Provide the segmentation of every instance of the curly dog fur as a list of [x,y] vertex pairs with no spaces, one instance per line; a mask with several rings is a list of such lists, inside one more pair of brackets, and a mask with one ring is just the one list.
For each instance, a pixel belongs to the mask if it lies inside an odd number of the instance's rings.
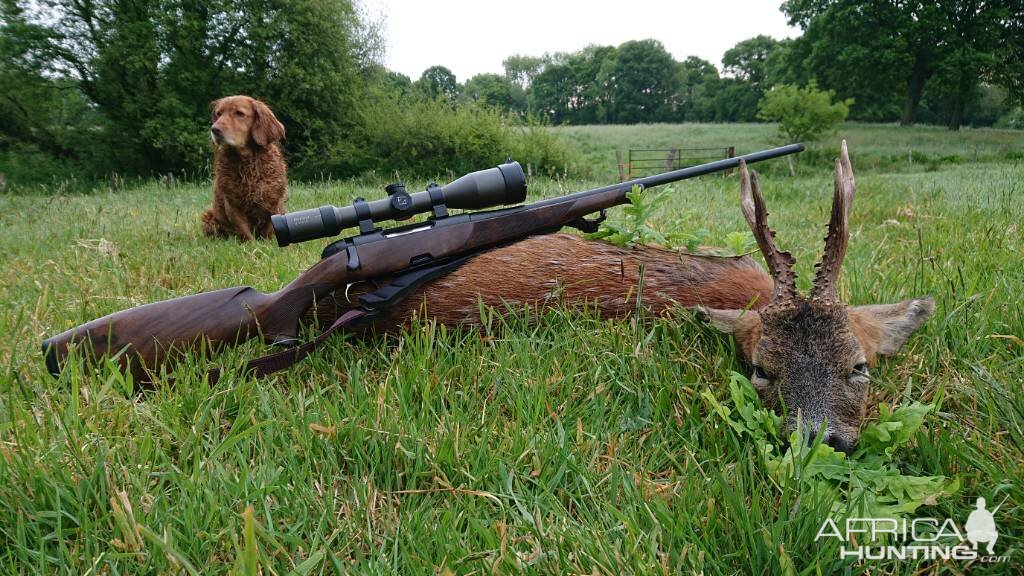
[[265,103],[247,96],[229,96],[213,102],[211,136],[216,146],[214,163],[213,204],[202,215],[203,232],[208,236],[236,237],[243,241],[274,237],[270,215],[285,213],[286,187],[286,163],[276,143],[284,137],[285,129]]

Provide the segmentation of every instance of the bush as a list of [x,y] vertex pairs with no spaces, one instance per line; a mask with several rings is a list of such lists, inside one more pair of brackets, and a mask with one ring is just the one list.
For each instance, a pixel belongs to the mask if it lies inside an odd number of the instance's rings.
[[812,81],[807,87],[801,89],[795,85],[781,85],[773,87],[761,100],[758,105],[758,117],[764,120],[779,122],[779,135],[791,142],[818,140],[845,120],[854,100],[850,99],[837,102],[832,101],[835,95],[833,91],[823,91],[818,89]]
[[575,174],[578,163],[574,154],[553,134],[538,126],[517,126],[513,120],[496,111],[470,103],[454,105],[442,100],[412,101],[383,97],[368,108],[365,117],[365,136],[361,143],[361,157],[358,162],[360,170],[397,171],[404,174],[431,177],[452,174],[458,175],[495,165],[511,157],[525,166],[529,163],[535,172],[551,174],[562,173],[567,169]]
[[995,126],[1001,128],[1020,129],[1024,129],[1024,108],[1017,107],[1006,114],[998,120]]
[[586,175],[586,166],[579,150],[543,126],[533,124],[523,127],[513,127],[510,132],[512,157],[523,165],[524,169],[530,168],[534,174],[541,174],[551,177],[566,175],[582,176]]

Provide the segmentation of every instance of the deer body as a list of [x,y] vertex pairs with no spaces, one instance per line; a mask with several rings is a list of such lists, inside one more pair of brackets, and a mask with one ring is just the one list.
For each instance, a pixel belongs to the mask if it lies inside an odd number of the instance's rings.
[[762,306],[771,298],[772,278],[750,256],[724,257],[689,255],[652,247],[625,248],[598,241],[587,241],[577,236],[560,233],[531,238],[478,255],[454,271],[428,284],[386,312],[374,322],[375,329],[389,329],[405,323],[422,308],[438,323],[453,326],[472,326],[480,323],[480,303],[498,309],[536,308],[558,303],[593,307],[603,318],[622,318],[635,311],[638,302],[637,291],[643,286],[639,301],[644,308],[658,314],[665,313],[674,306],[737,309]]

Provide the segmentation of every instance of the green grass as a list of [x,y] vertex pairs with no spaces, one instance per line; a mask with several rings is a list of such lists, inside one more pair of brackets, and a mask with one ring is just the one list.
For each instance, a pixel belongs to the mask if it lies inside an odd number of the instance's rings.
[[[1020,130],[980,129],[965,128],[955,133],[939,126],[918,126],[910,128],[899,128],[892,125],[845,123],[833,135],[810,145],[810,150],[799,159],[797,168],[803,173],[816,173],[822,169],[828,170],[837,154],[840,139],[847,138],[850,148],[858,157],[860,170],[912,172],[937,169],[938,165],[997,160],[1019,160],[1024,158],[1024,138]],[[779,136],[775,123],[752,123],[748,124],[659,124],[639,126],[612,125],[558,127],[553,130],[580,148],[593,176],[605,179],[618,177],[616,149],[621,151],[623,162],[627,162],[629,149],[710,148],[735,147],[736,154],[743,154],[785,143]],[[784,161],[766,170],[788,172],[788,167]]]
[[[1024,528],[1024,365],[1023,166],[1004,153],[1021,147],[1024,133],[999,131],[947,132],[854,126],[849,133],[859,183],[841,289],[850,303],[888,302],[931,293],[937,298],[936,316],[875,373],[874,402],[943,401],[897,463],[906,474],[960,477],[962,491],[921,513],[964,521],[977,495],[1003,505],[996,517],[1001,532],[997,552],[1010,555],[1010,563],[987,567],[956,562],[840,564],[835,546],[813,542],[828,509],[777,485],[757,463],[757,448],[739,440],[700,397],[706,389],[725,401],[730,370],[743,370],[730,343],[682,311],[673,318],[603,322],[582,313],[551,311],[533,323],[522,317],[494,321],[487,330],[455,332],[426,323],[393,337],[335,343],[295,368],[262,381],[229,373],[212,389],[198,375],[210,364],[196,361],[183,369],[176,384],[141,393],[107,366],[88,374],[73,368],[57,381],[46,374],[38,351],[41,338],[110,312],[154,300],[235,285],[274,290],[316,261],[320,242],[280,250],[272,243],[213,242],[200,236],[198,216],[210,197],[205,184],[167,189],[155,183],[116,193],[46,197],[0,196],[2,251],[0,345],[0,574],[289,573],[783,573],[957,573],[973,568],[995,573],[1020,573]],[[804,288],[821,245],[831,194],[831,172],[807,167],[793,177],[769,169],[762,180],[781,245],[793,249]],[[685,182],[652,222],[664,231],[705,229],[713,241],[742,228],[735,175]],[[665,142],[674,130],[695,133],[695,126],[559,129],[591,143],[590,155],[612,153],[612,163],[596,165],[592,181],[534,181],[532,195],[546,196],[602,183],[604,166],[614,173],[614,145]],[[293,184],[289,205],[292,210],[382,194],[377,182]],[[898,153],[911,142],[933,157],[962,148],[962,137],[987,151],[976,161],[901,166],[857,160]],[[707,143],[734,132],[742,152],[770,142],[769,127],[705,126]],[[234,367],[265,350],[255,342],[217,356],[212,363]]]

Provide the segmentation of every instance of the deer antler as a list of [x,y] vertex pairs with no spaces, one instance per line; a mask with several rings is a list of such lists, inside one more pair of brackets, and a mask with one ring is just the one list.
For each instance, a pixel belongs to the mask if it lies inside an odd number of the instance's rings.
[[767,224],[767,213],[764,200],[759,187],[757,174],[748,172],[745,161],[740,160],[739,167],[741,179],[741,209],[771,272],[774,282],[772,303],[781,304],[792,300],[797,294],[795,282],[796,277],[792,270],[795,260],[789,252],[778,250],[774,240],[774,233]]
[[849,237],[848,214],[855,192],[855,183],[852,166],[849,158],[846,141],[842,140],[840,157],[836,160],[833,204],[822,259],[816,266],[816,272],[810,298],[827,301],[839,301],[837,281],[840,268],[843,261]]

